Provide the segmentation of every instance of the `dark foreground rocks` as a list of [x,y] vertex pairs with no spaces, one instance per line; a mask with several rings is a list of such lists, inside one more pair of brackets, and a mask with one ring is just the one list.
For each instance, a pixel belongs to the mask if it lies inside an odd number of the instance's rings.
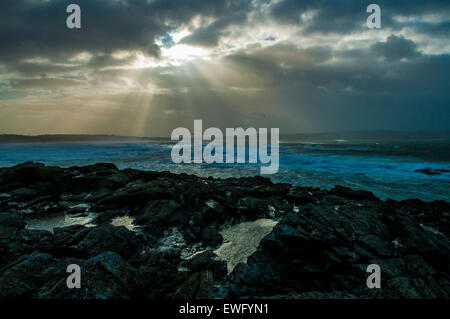
[[[426,203],[418,200],[396,201],[381,201],[370,192],[353,190],[338,186],[329,191],[274,183],[262,177],[220,180],[165,172],[148,172],[129,169],[120,171],[113,164],[100,164],[83,167],[62,168],[26,163],[15,167],[0,169],[0,297],[45,298],[243,298],[256,297],[279,298],[450,298],[449,203],[441,201]],[[277,224],[248,255],[247,260],[227,270],[227,259],[219,253],[221,245],[236,245],[222,237],[222,230],[244,222],[256,221],[262,218],[274,220]],[[90,220],[86,225],[64,225],[50,231],[32,227],[31,220],[46,221],[58,216],[72,220]],[[81,289],[68,289],[66,266],[77,263],[81,269]],[[381,267],[381,289],[368,289],[366,267],[375,263]],[[116,222],[125,220],[133,221],[127,228]],[[244,242],[248,233],[244,232],[238,236]]]

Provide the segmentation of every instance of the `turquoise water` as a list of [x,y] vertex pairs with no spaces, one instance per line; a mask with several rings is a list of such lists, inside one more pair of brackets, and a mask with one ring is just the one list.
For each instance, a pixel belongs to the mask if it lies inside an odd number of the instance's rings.
[[[328,189],[337,184],[359,189],[371,190],[382,199],[388,198],[399,199],[417,198],[427,201],[442,199],[450,202],[450,142],[446,140],[417,142],[375,141],[365,142],[336,140],[337,141],[321,141],[281,142],[280,147],[280,169],[276,175],[266,175],[275,182],[285,182],[303,186],[311,186]],[[32,161],[65,167],[103,162],[115,163],[120,169],[130,168],[193,174],[206,177],[211,176],[223,178],[259,175],[260,164],[173,164],[170,155],[172,144],[168,142],[133,142],[103,143],[92,143],[36,144],[0,144],[0,167],[8,167],[27,161]],[[429,169],[438,174],[430,176],[416,170]]]

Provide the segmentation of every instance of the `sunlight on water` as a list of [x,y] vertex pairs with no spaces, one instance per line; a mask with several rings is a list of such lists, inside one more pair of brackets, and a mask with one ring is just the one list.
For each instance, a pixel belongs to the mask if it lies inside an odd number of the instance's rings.
[[90,213],[84,216],[69,215],[63,214],[53,214],[45,216],[33,217],[25,217],[26,224],[26,228],[29,229],[47,230],[53,233],[54,228],[66,227],[76,225],[83,225],[87,227],[95,227],[95,225],[91,223],[94,218],[99,214],[96,213]]
[[[276,175],[266,175],[274,182],[281,182],[301,186],[310,186],[328,189],[338,185],[359,189],[369,190],[382,199],[391,198],[398,200],[412,198],[416,198],[428,201],[441,199],[450,201],[450,194],[448,188],[450,181],[450,141],[409,142],[383,141],[358,142],[338,141],[312,143],[307,141],[284,143],[280,146],[280,169]],[[165,142],[128,142],[123,143],[9,144],[1,145],[0,167],[15,165],[27,161],[32,161],[65,167],[86,165],[101,162],[115,163],[120,169],[129,168],[158,171],[193,174],[203,177],[211,176],[219,178],[252,176],[259,175],[259,164],[174,164],[169,156],[172,144]],[[423,170],[436,172],[432,175],[423,174]]]
[[215,252],[219,257],[227,262],[227,266],[228,272],[232,272],[237,264],[246,262],[248,257],[256,251],[261,240],[272,231],[277,222],[270,219],[260,219],[250,222],[245,222],[225,228],[221,232],[225,242]]

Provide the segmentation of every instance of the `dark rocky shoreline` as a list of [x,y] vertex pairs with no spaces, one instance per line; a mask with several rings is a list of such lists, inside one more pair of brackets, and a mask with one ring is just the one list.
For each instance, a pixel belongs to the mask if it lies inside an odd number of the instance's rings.
[[[112,163],[68,168],[50,167],[35,163],[26,163],[10,168],[0,168],[0,297],[45,298],[371,298],[450,298],[449,203],[442,201],[427,203],[417,200],[396,201],[391,200],[381,201],[368,191],[357,191],[338,186],[328,191],[285,184],[275,184],[263,177],[217,179],[150,171],[118,170]],[[225,244],[222,230],[232,226],[261,219],[273,220],[278,222],[245,262],[227,270],[227,262],[215,253]],[[94,217],[89,225],[74,225],[49,231],[30,228],[27,224],[30,218],[38,219],[61,214],[65,216],[85,217],[90,214]],[[68,289],[66,285],[66,266],[77,263],[82,268],[82,289]],[[382,268],[381,289],[368,289],[366,285],[366,266],[376,263]],[[124,216],[130,217],[137,228],[133,230],[111,224],[113,220]]]

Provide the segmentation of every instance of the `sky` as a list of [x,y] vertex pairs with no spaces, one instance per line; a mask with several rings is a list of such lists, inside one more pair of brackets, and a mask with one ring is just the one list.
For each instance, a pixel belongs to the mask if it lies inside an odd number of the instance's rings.
[[[450,130],[450,0],[427,0],[366,1],[361,0],[110,0],[0,0],[0,134],[110,134],[140,136],[168,136],[175,127],[192,128],[194,119],[202,119],[204,127],[232,127],[279,128],[281,133],[298,133],[373,130]],[[367,16],[366,8],[373,2],[381,7],[381,29],[369,29],[366,24]],[[81,29],[68,29],[66,7],[73,2],[81,7]]]

